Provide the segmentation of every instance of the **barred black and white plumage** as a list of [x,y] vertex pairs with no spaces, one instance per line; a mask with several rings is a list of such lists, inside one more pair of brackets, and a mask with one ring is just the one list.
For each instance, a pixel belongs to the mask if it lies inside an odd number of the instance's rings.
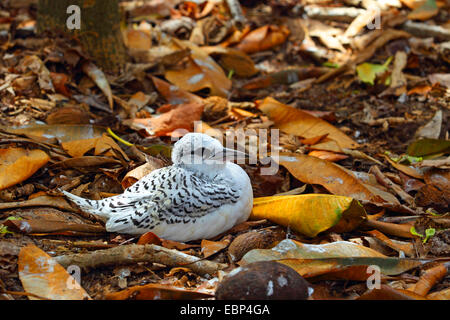
[[244,170],[234,163],[223,161],[224,155],[240,154],[233,150],[224,148],[218,141],[204,134],[191,133],[186,135],[175,144],[172,154],[173,165],[168,167],[155,170],[125,190],[123,194],[97,201],[84,199],[67,192],[63,193],[84,211],[101,216],[107,219],[106,226],[107,231],[131,234],[140,234],[151,231],[163,238],[180,241],[187,241],[213,237],[225,231],[234,225],[247,219],[251,211],[253,200],[253,195],[249,177]]

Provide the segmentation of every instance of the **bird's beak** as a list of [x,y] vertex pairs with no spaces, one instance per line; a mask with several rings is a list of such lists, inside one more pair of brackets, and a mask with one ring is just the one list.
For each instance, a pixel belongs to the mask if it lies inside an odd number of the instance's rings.
[[241,151],[228,148],[224,148],[218,152],[217,152],[209,159],[211,160],[226,161],[241,160],[245,159],[249,157],[246,153]]

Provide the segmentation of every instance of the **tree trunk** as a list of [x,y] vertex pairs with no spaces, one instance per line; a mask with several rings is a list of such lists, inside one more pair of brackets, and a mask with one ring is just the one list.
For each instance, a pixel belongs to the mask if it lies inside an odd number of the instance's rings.
[[[126,52],[120,28],[120,15],[119,11],[118,0],[39,0],[38,11],[38,31],[41,32],[45,31],[60,32],[71,35],[78,39],[84,50],[95,62],[99,66],[105,71],[118,72],[125,63],[127,59]],[[79,7],[79,30],[73,22],[76,21],[76,11],[68,10],[69,7],[74,5]]]

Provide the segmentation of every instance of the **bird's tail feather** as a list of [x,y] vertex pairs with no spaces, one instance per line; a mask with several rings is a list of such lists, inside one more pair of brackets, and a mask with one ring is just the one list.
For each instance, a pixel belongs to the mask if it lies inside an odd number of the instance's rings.
[[100,203],[102,200],[97,201],[95,200],[90,200],[82,198],[66,191],[62,190],[61,190],[65,196],[66,196],[73,202],[83,211],[107,218],[110,216],[109,213],[102,210],[101,209]]

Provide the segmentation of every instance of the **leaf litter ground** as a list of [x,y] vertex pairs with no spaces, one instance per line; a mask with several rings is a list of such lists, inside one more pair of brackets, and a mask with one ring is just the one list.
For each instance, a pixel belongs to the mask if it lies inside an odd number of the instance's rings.
[[[448,259],[450,250],[448,209],[449,205],[448,118],[449,92],[448,4],[436,0],[438,12],[422,7],[422,15],[408,16],[413,10],[401,1],[397,7],[382,7],[381,32],[365,28],[370,16],[363,6],[356,17],[346,5],[337,6],[343,10],[344,20],[336,18],[327,6],[318,7],[322,14],[315,14],[308,0],[296,6],[296,1],[242,1],[247,23],[243,29],[231,27],[225,4],[174,1],[164,5],[173,7],[172,16],[160,7],[162,19],[153,19],[150,27],[132,1],[121,4],[131,17],[125,35],[129,40],[130,62],[120,75],[109,74],[81,55],[81,49],[67,40],[36,36],[33,26],[35,3],[29,7],[2,6],[0,96],[1,126],[1,181],[6,183],[0,194],[0,293],[5,299],[52,298],[51,290],[62,296],[61,282],[47,282],[47,292],[32,293],[34,289],[18,274],[35,254],[44,259],[44,254],[28,246],[34,245],[53,257],[112,249],[133,244],[157,246],[198,257],[220,270],[209,277],[183,260],[172,266],[163,260],[99,265],[82,270],[82,289],[93,299],[137,298],[136,289],[146,293],[141,298],[191,299],[213,297],[215,289],[225,274],[249,260],[257,261],[265,257],[285,263],[309,280],[315,290],[312,299],[409,298],[449,299]],[[282,165],[275,175],[261,175],[261,164],[244,166],[252,180],[255,198],[286,194],[289,198],[275,198],[258,208],[257,221],[249,221],[216,238],[184,244],[162,239],[150,233],[140,238],[104,232],[103,222],[72,207],[57,190],[64,189],[91,199],[98,199],[116,194],[150,171],[170,164],[171,136],[177,136],[177,128],[193,130],[192,121],[204,120],[204,127],[216,130],[237,129],[280,128],[281,150],[304,161]],[[363,272],[344,259],[369,257],[372,264],[381,256],[387,261],[404,257],[423,260],[397,260],[391,270],[383,264],[382,288],[376,296],[367,289]],[[299,249],[286,259],[275,254],[272,249],[293,239],[297,246],[318,245],[325,254],[320,261]],[[430,21],[448,31],[424,39],[414,28],[404,26],[412,18],[423,25]],[[157,39],[162,31],[171,39],[147,46],[148,54],[142,56],[142,43],[130,41],[138,33]],[[304,221],[314,212],[324,214],[326,219],[314,218],[319,235],[305,235]],[[176,22],[182,17],[190,20],[192,29],[169,28],[162,22]],[[335,179],[343,179],[347,186],[341,190],[323,176],[326,171]],[[419,156],[406,151],[414,143],[423,143],[417,150],[430,150]],[[30,150],[45,152],[50,159],[27,157]],[[299,206],[297,195],[301,193],[312,203]],[[330,198],[314,202],[313,193],[329,194]],[[274,217],[273,202],[279,208],[286,208],[281,217]],[[359,145],[354,148],[344,144],[342,134]],[[58,280],[68,282],[64,269],[58,269]],[[364,213],[353,205],[353,197],[363,203]],[[292,112],[292,118],[280,119],[281,110]],[[320,132],[324,120],[331,129]],[[303,117],[292,111],[291,107],[302,110]],[[424,289],[422,283],[429,278],[431,285]],[[275,103],[276,107],[266,111],[268,103]],[[356,190],[364,190],[363,195],[355,195]],[[336,244],[331,251],[326,244]]]

